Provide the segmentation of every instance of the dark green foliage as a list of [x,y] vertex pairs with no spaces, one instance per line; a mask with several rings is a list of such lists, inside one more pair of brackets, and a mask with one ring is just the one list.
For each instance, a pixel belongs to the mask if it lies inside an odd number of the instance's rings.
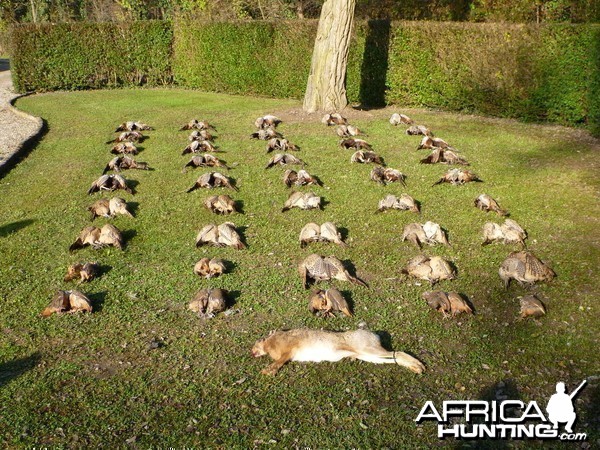
[[532,26],[496,24],[421,23],[402,22],[394,25],[389,60],[387,102],[415,106],[437,107],[536,121],[549,121],[567,125],[586,124],[593,128],[592,118],[589,114],[595,107],[594,85],[598,79],[597,47],[598,25],[576,26],[572,25]]
[[171,56],[172,28],[169,22],[148,21],[125,23],[75,23],[52,25],[20,25],[13,28],[11,45],[13,54],[12,67],[15,86],[18,91],[38,91],[148,85],[163,85],[171,82]]
[[[347,73],[347,93],[349,101],[367,107],[391,104],[448,109],[535,121],[546,121],[569,125],[583,125],[598,134],[600,70],[598,40],[600,25],[530,25],[418,22],[392,22],[380,20],[356,23],[350,49]],[[172,25],[168,22],[134,22],[130,24],[73,24],[15,27],[12,47],[19,50],[13,61],[16,86],[20,91],[70,89],[167,84],[173,80],[180,85],[209,91],[299,99],[303,97],[309,72],[317,21],[204,22],[197,20],[179,20]]]
[[212,91],[245,94],[252,94],[283,97],[299,98],[303,96],[310,67],[310,62],[317,21],[276,23],[263,21],[242,23],[203,23],[196,21],[180,20],[175,25],[175,34],[173,71],[176,82],[183,85]]

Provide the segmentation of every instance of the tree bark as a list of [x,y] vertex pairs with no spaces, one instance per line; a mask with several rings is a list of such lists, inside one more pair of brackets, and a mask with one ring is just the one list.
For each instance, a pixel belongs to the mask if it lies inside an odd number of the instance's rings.
[[352,30],[354,11],[357,0],[326,0],[322,7],[312,59],[310,72],[304,100],[303,109],[310,113],[318,111],[333,112],[342,110],[348,103],[346,95],[345,81],[350,39]]

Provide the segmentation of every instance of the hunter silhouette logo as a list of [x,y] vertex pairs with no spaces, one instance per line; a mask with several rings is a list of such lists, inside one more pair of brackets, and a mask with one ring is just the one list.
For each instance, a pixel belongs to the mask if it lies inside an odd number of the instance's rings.
[[[587,433],[573,433],[573,428],[576,418],[576,414],[573,404],[573,400],[585,385],[588,380],[583,380],[571,394],[566,393],[565,383],[559,381],[556,385],[556,392],[550,398],[546,407],[547,418],[534,400],[526,404],[519,400],[492,401],[476,400],[452,400],[443,402],[441,411],[438,411],[432,401],[427,401],[414,421],[418,424],[427,420],[438,421],[438,438],[443,439],[450,436],[459,439],[559,439],[563,441],[581,441],[587,439]],[[565,423],[563,434],[559,432],[559,423]]]
[[576,414],[573,405],[572,400],[584,386],[587,380],[583,380],[583,382],[569,395],[565,393],[565,384],[559,381],[556,385],[556,393],[552,395],[546,408],[550,422],[553,424],[553,429],[558,429],[558,422],[566,422],[565,431],[572,434],[572,427],[576,419]]

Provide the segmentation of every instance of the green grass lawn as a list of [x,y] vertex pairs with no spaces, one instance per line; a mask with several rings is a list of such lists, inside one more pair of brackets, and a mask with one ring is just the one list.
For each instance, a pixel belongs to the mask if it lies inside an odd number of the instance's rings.
[[[598,143],[576,130],[417,110],[406,112],[460,150],[484,183],[430,186],[447,170],[447,166],[418,164],[428,151],[415,151],[421,138],[404,134],[404,127],[393,128],[387,121],[394,109],[349,113],[352,123],[368,132],[368,140],[389,165],[407,174],[407,188],[394,184],[384,187],[368,180],[371,167],[348,162],[352,152],[340,149],[334,131],[320,123],[320,116],[305,116],[296,101],[229,96],[179,90],[117,90],[50,94],[20,98],[17,107],[46,119],[49,132],[24,160],[0,180],[0,442],[3,447],[203,447],[244,448],[271,444],[285,448],[401,448],[439,445],[434,424],[414,425],[415,416],[427,400],[493,399],[500,382],[509,397],[545,405],[558,380],[566,382],[569,391],[583,379],[599,373],[598,269],[599,265]],[[400,368],[346,360],[338,363],[287,364],[275,378],[259,374],[271,360],[251,358],[250,349],[255,341],[273,329],[303,327],[353,330],[363,321],[371,330],[389,332],[391,348],[410,352],[428,367],[421,376]],[[137,182],[135,195],[117,192],[135,205],[135,219],[120,216],[112,221],[128,238],[125,249],[67,251],[83,227],[90,225],[87,206],[102,196],[85,194],[112,156],[105,142],[114,136],[113,129],[124,120],[141,120],[154,126],[136,159],[148,162],[154,171],[124,171],[125,178]],[[402,277],[399,270],[419,251],[399,238],[406,223],[435,221],[448,231],[451,247],[427,247],[423,253],[449,258],[459,270],[457,280],[441,282],[438,288],[466,293],[477,314],[448,320],[429,308],[421,296],[429,284]],[[206,168],[181,174],[188,134],[177,129],[194,116],[217,125],[221,157],[233,168],[226,172],[237,181],[239,193],[222,191],[243,202],[243,213],[219,218],[201,206],[210,191],[185,192]],[[472,201],[483,191],[497,199],[528,232],[527,247],[557,271],[552,283],[503,290],[497,270],[514,246],[498,244],[481,247],[481,228],[486,221],[503,222],[498,216],[475,209]],[[297,155],[308,163],[308,170],[322,179],[324,187],[304,188],[324,197],[324,211],[280,211],[289,192],[281,180],[283,168],[266,169],[264,142],[249,139],[255,117],[272,112],[285,119],[279,130],[303,149]],[[356,316],[325,319],[312,316],[296,268],[301,259],[312,252],[336,256],[352,265],[370,289],[333,281],[351,300]],[[94,300],[94,314],[39,317],[57,289],[78,288],[62,281],[69,263],[91,260],[105,267],[102,277],[78,287]],[[198,289],[211,286],[231,290],[237,313],[202,321],[186,305]],[[234,221],[249,246],[246,250],[195,248],[195,236],[204,224]],[[316,243],[300,250],[297,233],[306,222],[332,221],[346,230],[348,248]],[[588,433],[588,441],[597,444],[600,394],[597,377],[584,389],[575,404],[580,417],[575,430]],[[406,192],[422,203],[422,215],[398,211],[373,214],[384,194]],[[202,281],[191,270],[202,256],[218,256],[230,262],[234,270],[220,278]],[[547,305],[548,314],[539,321],[518,319],[518,295],[535,292]]]

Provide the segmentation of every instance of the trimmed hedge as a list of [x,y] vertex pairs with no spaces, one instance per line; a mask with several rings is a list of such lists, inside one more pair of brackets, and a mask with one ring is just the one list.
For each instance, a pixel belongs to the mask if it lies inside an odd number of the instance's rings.
[[212,91],[239,94],[249,94],[280,97],[301,98],[304,94],[309,71],[312,48],[317,25],[317,21],[297,22],[267,22],[261,21],[229,23],[206,23],[189,20],[180,20],[175,23],[173,69],[175,82],[181,85]]
[[[347,93],[350,101],[366,106],[400,105],[437,108],[572,125],[586,125],[595,135],[600,135],[600,25],[530,25],[421,22],[391,22],[381,21],[356,22],[351,44],[347,74]],[[318,21],[248,22],[228,23],[179,20],[174,23],[152,21],[148,22],[19,26],[12,30],[12,43],[14,50],[13,69],[17,88],[21,91],[169,84],[173,82],[182,86],[226,93],[295,98],[304,97]]]
[[600,71],[598,41],[600,27],[596,25],[529,25],[438,23],[402,23],[395,27],[389,61],[387,102],[415,106],[438,107],[453,110],[462,110],[535,121],[549,121],[568,125],[587,124],[592,128],[593,116],[589,113],[598,107],[598,96],[593,94],[593,83],[597,84]]
[[19,25],[12,28],[11,43],[13,81],[17,91],[43,91],[65,89],[69,90],[76,89],[147,85],[162,85],[171,83],[171,45],[173,38],[172,26],[169,22],[157,21],[142,21],[127,23],[72,23],[52,25]]

